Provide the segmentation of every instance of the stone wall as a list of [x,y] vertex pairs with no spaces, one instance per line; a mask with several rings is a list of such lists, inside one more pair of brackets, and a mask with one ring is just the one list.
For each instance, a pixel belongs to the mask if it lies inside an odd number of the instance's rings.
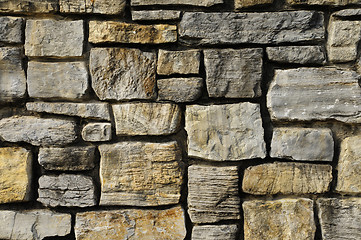
[[361,62],[360,58],[361,16],[360,0],[75,0],[0,0],[0,239],[152,239],[160,240],[193,239],[242,240],[361,239]]

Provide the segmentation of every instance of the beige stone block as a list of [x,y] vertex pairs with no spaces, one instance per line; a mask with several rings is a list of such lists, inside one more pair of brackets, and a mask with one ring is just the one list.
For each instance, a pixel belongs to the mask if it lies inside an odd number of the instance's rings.
[[200,67],[200,51],[198,50],[171,51],[160,49],[158,54],[157,73],[160,75],[183,74],[198,74]]
[[126,4],[126,0],[60,0],[59,2],[60,8],[60,12],[67,13],[83,13],[104,14],[115,15],[122,14],[124,11]]

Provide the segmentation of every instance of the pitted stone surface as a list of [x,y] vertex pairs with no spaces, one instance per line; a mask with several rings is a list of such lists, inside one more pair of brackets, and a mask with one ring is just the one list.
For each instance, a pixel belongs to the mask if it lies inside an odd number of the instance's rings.
[[113,15],[117,14],[122,14],[126,5],[126,0],[60,0],[59,2],[60,8],[60,12],[67,13],[85,13],[104,14],[108,14]]
[[235,9],[241,10],[240,9],[249,7],[258,6],[269,5],[273,3],[275,1],[271,0],[235,0]]
[[85,125],[81,133],[84,141],[96,142],[101,141],[110,141],[112,137],[112,128],[111,123],[90,123],[86,125]]
[[150,5],[148,6],[155,5],[185,5],[198,6],[209,7],[214,5],[223,3],[223,0],[131,0],[131,5],[134,6],[145,6]]
[[266,50],[269,60],[281,63],[307,64],[325,64],[326,60],[325,54],[321,46],[282,46],[278,47],[267,47]]
[[360,0],[288,0],[285,2],[291,5],[325,5],[338,6],[342,6],[356,4],[361,4]]
[[159,79],[157,80],[158,94],[158,98],[161,100],[168,100],[176,102],[191,102],[197,100],[202,95],[203,83],[203,78],[193,77],[195,78],[179,78]]
[[206,240],[204,239],[211,240],[232,240],[236,239],[238,229],[238,225],[197,225],[199,226],[194,226],[192,230],[192,240]]
[[200,66],[200,51],[198,50],[173,51],[169,51],[160,49],[159,51],[158,58],[157,73],[160,75],[183,74],[198,74]]
[[358,9],[345,9],[335,12],[331,15],[331,17],[342,18],[348,17],[359,16],[361,15],[361,8],[356,8]]
[[0,13],[53,13],[57,11],[58,11],[58,0],[0,0]]
[[181,11],[171,10],[152,10],[154,11],[148,10],[143,10],[139,11],[132,11],[132,20],[135,21],[143,21],[164,20],[176,20],[180,19],[181,15]]
[[[0,17],[0,42],[13,43],[22,43],[23,39],[23,34],[22,30],[24,22],[24,19],[19,17]],[[0,3],[0,8],[1,6],[1,1]]]

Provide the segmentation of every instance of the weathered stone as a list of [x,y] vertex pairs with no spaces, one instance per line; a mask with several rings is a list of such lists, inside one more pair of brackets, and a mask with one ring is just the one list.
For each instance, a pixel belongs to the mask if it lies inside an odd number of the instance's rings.
[[160,100],[168,100],[176,102],[191,102],[196,100],[202,95],[203,83],[203,79],[195,77],[193,78],[180,78],[158,79],[157,82],[158,92],[158,96]]
[[131,0],[131,5],[134,6],[138,6],[157,5],[187,5],[196,6],[209,7],[218,4],[222,4],[223,2],[223,0]]
[[361,1],[359,0],[286,0],[286,4],[287,3],[290,5],[327,5],[342,6],[354,4],[361,4]]
[[[22,43],[23,39],[23,35],[22,28],[24,23],[24,19],[23,18],[15,17],[9,17],[5,16],[7,17],[0,17],[0,42],[13,43]],[[0,8],[1,6],[1,1],[0,3]]]
[[83,20],[71,21],[47,19],[39,19],[37,20],[27,20],[25,32],[25,54],[30,57],[35,56],[57,57],[61,57],[82,56],[83,52],[84,32],[84,27],[83,29],[84,22]]
[[330,16],[332,17],[342,18],[346,17],[361,16],[361,8],[357,8],[359,9],[345,9],[335,12]]
[[98,97],[102,100],[106,100],[110,99],[117,100],[142,99],[153,99],[156,95],[155,89],[156,59],[156,55],[152,52],[144,52],[137,49],[113,48],[92,48],[90,54],[90,70],[92,78],[92,86]]
[[285,240],[305,240],[314,239],[316,230],[314,219],[313,206],[313,201],[310,199],[301,198],[299,199],[284,199],[272,201],[257,200],[251,201],[246,201],[243,203],[244,219],[244,239],[247,240],[262,239]]
[[198,50],[173,51],[170,51],[159,49],[158,60],[157,73],[160,75],[183,74],[198,74],[200,66],[200,51]]
[[200,226],[194,226],[192,232],[192,240],[206,240],[204,239],[211,240],[235,240],[237,235],[238,227],[237,225],[202,225]]
[[60,8],[60,12],[67,13],[85,13],[104,14],[108,14],[113,15],[117,14],[122,14],[126,5],[126,0],[60,0],[59,2]]
[[101,191],[100,205],[122,205],[145,206],[152,206],[174,204],[179,202],[182,181],[181,158],[182,160],[181,152],[176,142],[159,143],[141,142],[121,142],[116,144],[99,146],[101,157],[100,165]]
[[37,117],[29,116],[13,116],[13,117],[1,119],[0,122],[0,138],[6,141],[11,142],[26,142],[36,146],[45,145],[64,145],[75,141],[77,137],[75,129],[76,125],[73,121],[68,120],[56,119],[45,119]]
[[113,105],[113,111],[115,119],[116,135],[166,135],[171,134],[177,132],[180,127],[181,117],[181,110],[179,106],[175,104],[167,103],[125,103],[123,104]]
[[102,120],[110,120],[109,105],[106,103],[95,102],[89,103],[81,103],[59,102],[28,102],[26,105],[27,110],[35,112],[44,112],[48,113],[65,115],[72,116],[77,116],[83,118],[88,118]]
[[89,124],[85,125],[83,129],[81,134],[84,141],[96,142],[99,141],[110,141],[112,138],[112,132],[111,123],[87,123]]
[[206,81],[209,97],[243,98],[252,98],[261,96],[261,90],[260,85],[262,78],[262,64],[263,50],[258,48],[259,49],[242,49],[238,50],[230,49],[224,49],[220,50],[216,49],[208,50],[204,50],[204,60],[206,72]]
[[334,68],[297,68],[299,69],[280,70],[276,70],[274,80],[270,85],[267,97],[267,106],[273,120],[284,120],[288,121],[295,120],[307,121],[314,120],[325,120],[334,119],[342,122],[353,123],[361,123],[361,89],[359,85],[360,76],[355,71],[341,70]]
[[177,41],[177,27],[174,25],[163,24],[149,25],[142,25],[131,23],[120,22],[110,21],[89,21],[89,42],[94,43],[109,43],[113,42],[118,43],[130,43],[149,44],[153,44],[172,43]]
[[240,201],[238,191],[238,171],[236,166],[228,167],[199,166],[193,165],[188,168],[188,212],[193,223],[208,223],[217,222],[221,220],[240,219]]
[[77,147],[55,148],[40,148],[38,158],[39,164],[43,167],[48,170],[73,171],[77,171],[93,169],[95,165],[94,161],[95,159],[95,147],[91,146],[84,147],[76,146]]
[[324,64],[326,60],[325,55],[321,46],[282,46],[278,47],[267,47],[266,50],[269,60],[281,63],[307,64]]
[[338,240],[345,239],[354,240],[361,239],[361,227],[359,223],[361,222],[361,198],[349,198],[345,199],[329,198],[321,198],[317,200],[318,214],[320,221],[322,236],[323,239],[332,240]]
[[71,214],[57,213],[47,210],[16,211],[8,210],[2,210],[0,213],[0,239],[10,239],[33,240],[41,240],[45,238],[52,237],[67,236],[71,231]]
[[306,128],[284,127],[281,128],[274,128],[273,133],[270,156],[274,158],[284,158],[293,160],[316,161],[333,161],[334,143],[331,130],[324,128]]
[[302,42],[320,40],[324,39],[323,13],[312,11],[288,11],[286,12],[240,13],[225,12],[221,13],[189,12],[184,13],[183,17],[180,23],[179,32],[181,40],[186,43],[191,44],[199,44],[203,45],[216,44],[237,44],[244,43],[267,44],[272,44],[296,42]]
[[75,231],[76,239],[80,240],[107,239],[123,239],[136,240],[140,239],[145,240],[166,240],[170,239],[175,240],[184,240],[186,233],[184,213],[180,206],[165,210],[148,210],[134,209],[124,210],[100,211],[77,213],[75,224]]
[[245,171],[242,186],[244,192],[256,195],[277,194],[294,194],[323,193],[328,191],[330,183],[332,180],[332,168],[330,165],[312,164],[297,163],[279,162],[274,163],[264,164],[248,167]]
[[235,9],[240,9],[249,7],[265,5],[269,5],[273,3],[273,0],[235,0]]
[[0,13],[49,13],[58,11],[58,0],[0,0]]
[[181,13],[181,11],[171,10],[152,10],[154,11],[148,10],[144,10],[140,11],[132,11],[132,20],[135,21],[144,21],[167,20],[176,20],[180,19]]
[[41,202],[43,205],[53,207],[63,206],[70,207],[88,207],[96,205],[95,189],[94,184],[92,178],[88,176],[68,174],[63,174],[56,176],[52,176],[44,175],[39,178],[39,190],[38,188],[39,197],[37,201]]
[[22,59],[23,57],[22,48],[14,47],[0,47],[0,101],[12,101],[16,99],[24,98],[26,93],[26,81],[25,72],[22,65]]
[[187,106],[185,117],[185,128],[188,134],[188,155],[191,157],[197,157],[210,160],[221,161],[231,160],[232,161],[256,158],[266,158],[266,149],[264,139],[264,134],[260,112],[260,108],[259,104],[247,103],[241,103],[239,104],[215,105],[207,106],[195,105]]
[[0,148],[0,204],[5,203],[26,201],[30,200],[29,198],[31,178],[32,154],[31,152],[23,148],[6,147],[4,148]]

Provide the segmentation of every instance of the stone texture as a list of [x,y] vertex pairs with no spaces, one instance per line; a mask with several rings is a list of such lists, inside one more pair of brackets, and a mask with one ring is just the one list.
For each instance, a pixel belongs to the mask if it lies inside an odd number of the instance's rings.
[[68,174],[63,174],[56,176],[52,176],[44,175],[39,178],[39,190],[38,188],[39,197],[37,201],[41,202],[43,205],[53,207],[63,206],[68,207],[90,207],[96,205],[95,189],[94,184],[92,178],[88,176]]
[[136,240],[140,239],[145,240],[166,240],[170,239],[175,240],[184,240],[186,233],[184,213],[181,207],[174,207],[174,208],[163,210],[150,210],[132,209],[124,210],[100,211],[77,213],[76,217],[75,230],[76,240],[107,239],[123,239]]
[[0,13],[53,13],[57,11],[58,11],[58,0],[0,0]]
[[40,19],[36,20],[27,20],[25,32],[25,55],[32,57],[40,56],[47,57],[61,57],[82,56],[83,52],[84,32],[83,26],[85,21],[81,20],[73,21],[46,19]]
[[216,44],[238,44],[242,43],[265,44],[271,44],[314,41],[318,41],[324,39],[323,13],[312,11],[288,11],[286,12],[241,13],[228,13],[230,12],[218,13],[190,12],[185,12],[180,23],[179,30],[179,34],[182,41],[189,44],[211,45]]
[[92,86],[98,97],[102,100],[119,100],[142,99],[152,99],[156,97],[155,86],[156,82],[155,78],[156,72],[156,55],[152,52],[144,52],[138,49],[116,48],[93,48],[90,53],[90,69],[92,80]]
[[159,51],[158,58],[157,73],[160,75],[183,74],[198,74],[200,66],[200,50],[170,51],[160,49]]
[[26,93],[26,81],[25,72],[23,68],[22,61],[23,55],[22,48],[14,47],[0,47],[0,101],[12,101],[17,99],[24,98]]
[[349,198],[345,199],[327,198],[321,198],[317,200],[318,214],[320,221],[322,235],[323,239],[332,240],[356,240],[361,238],[361,227],[359,223],[361,222],[361,198]]
[[261,90],[260,86],[262,78],[262,64],[263,50],[259,48],[254,49],[242,49],[238,50],[230,49],[218,49],[204,50],[204,61],[206,72],[206,81],[209,97],[243,98],[252,98],[261,96]]
[[242,186],[243,191],[247,193],[256,195],[279,194],[312,194],[328,192],[330,183],[332,180],[332,167],[329,165],[297,163],[281,162],[277,162],[275,163],[264,164],[248,167],[245,171]]
[[310,161],[327,161],[331,162],[333,159],[334,147],[334,143],[332,133],[330,129],[322,128],[307,128],[285,127],[280,128],[274,128],[273,133],[270,156],[274,158],[284,158],[293,160]]
[[284,240],[305,240],[314,239],[316,230],[314,219],[313,206],[313,201],[310,199],[300,198],[298,199],[284,199],[272,201],[257,200],[251,201],[246,201],[243,203],[244,219],[244,239],[247,240],[261,239]]
[[19,202],[26,201],[30,200],[30,186],[32,174],[31,172],[32,160],[32,153],[24,148],[16,147],[5,147],[0,149],[0,204],[4,203]]
[[121,142],[110,145],[100,145],[99,149],[101,156],[100,167],[101,189],[101,194],[100,205],[121,205],[144,206],[151,206],[175,204],[179,202],[182,179],[182,175],[181,162],[182,158],[180,149],[176,142],[157,143],[143,142]]
[[55,148],[40,148],[38,158],[39,164],[47,170],[68,171],[74,171],[89,170],[94,168],[95,164],[95,147],[91,146],[81,147],[80,145],[75,147]]
[[342,122],[351,123],[361,123],[361,89],[358,82],[360,77],[356,72],[347,70],[342,70],[331,68],[302,68],[286,70],[276,70],[273,82],[271,82],[267,96],[267,106],[273,120],[284,120],[288,121],[295,120],[307,121],[314,120],[327,120],[334,119]]
[[[22,43],[23,39],[23,35],[22,28],[24,23],[24,19],[23,18],[15,17],[9,17],[5,16],[7,17],[0,17],[0,42],[13,43]],[[1,6],[1,1],[0,3],[0,8]]]
[[25,104],[28,111],[38,112],[42,112],[54,114],[58,114],[72,116],[77,116],[83,118],[87,118],[101,120],[110,120],[109,105],[106,103],[97,102],[87,103],[81,103],[59,102],[29,102]]
[[0,136],[4,141],[13,142],[26,142],[36,146],[57,145],[63,145],[74,142],[77,138],[75,129],[76,125],[73,121],[60,119],[46,119],[37,117],[29,116],[13,116],[13,117],[1,119],[0,122]]
[[325,55],[321,46],[280,46],[278,47],[267,47],[266,50],[269,60],[272,61],[282,63],[305,64],[323,64],[326,62]]
[[238,227],[237,225],[201,225],[199,226],[194,226],[192,232],[192,240],[206,240],[204,239],[211,240],[235,240],[237,235]]
[[185,115],[185,128],[188,134],[188,156],[195,157],[218,161],[224,161],[229,160],[233,161],[246,159],[259,158],[266,158],[266,149],[264,139],[264,134],[260,112],[260,108],[259,104],[247,103],[242,103],[238,104],[214,105],[209,106],[193,105],[187,107]]
[[0,239],[40,240],[50,237],[59,237],[68,235],[71,231],[71,214],[57,213],[47,210],[16,211],[8,210],[0,210],[0,222],[1,226],[0,231]]
[[235,9],[240,9],[250,7],[256,6],[269,5],[273,3],[273,0],[235,0]]
[[82,130],[81,134],[84,141],[96,142],[101,141],[110,141],[112,138],[112,128],[111,123],[87,123]]
[[129,43],[148,44],[152,44],[173,43],[177,41],[177,27],[174,25],[163,24],[149,25],[142,25],[131,23],[120,22],[110,21],[89,21],[89,42],[97,44],[102,43]]
[[163,21],[168,20],[176,20],[180,19],[181,15],[181,11],[171,10],[142,10],[140,11],[132,11],[132,20],[135,21],[154,21],[159,20]]
[[238,191],[238,171],[236,166],[228,167],[199,166],[193,165],[188,168],[188,212],[193,223],[208,223],[217,222],[223,220],[240,219],[240,201]]
[[360,0],[286,0],[286,4],[287,3],[290,5],[324,5],[339,6],[343,6],[347,5],[358,4],[358,5],[361,3]]
[[166,135],[171,134],[177,132],[180,127],[181,117],[181,110],[179,106],[175,104],[167,103],[122,103],[124,104],[113,105],[113,111],[115,120],[116,134],[119,135]]
[[192,78],[180,78],[158,79],[157,82],[158,92],[158,96],[159,100],[168,100],[176,102],[191,102],[197,100],[202,95],[203,83],[203,78],[194,77]]
[[223,2],[223,0],[131,0],[131,5],[134,6],[138,6],[157,5],[187,5],[196,6],[209,7],[218,4],[222,4]]
[[357,8],[359,9],[345,9],[338,11],[334,12],[331,16],[332,17],[342,18],[347,17],[360,16],[361,14],[361,8]]
[[60,8],[60,12],[67,13],[85,13],[102,14],[106,14],[115,15],[122,14],[126,5],[126,0],[60,0],[59,2]]

